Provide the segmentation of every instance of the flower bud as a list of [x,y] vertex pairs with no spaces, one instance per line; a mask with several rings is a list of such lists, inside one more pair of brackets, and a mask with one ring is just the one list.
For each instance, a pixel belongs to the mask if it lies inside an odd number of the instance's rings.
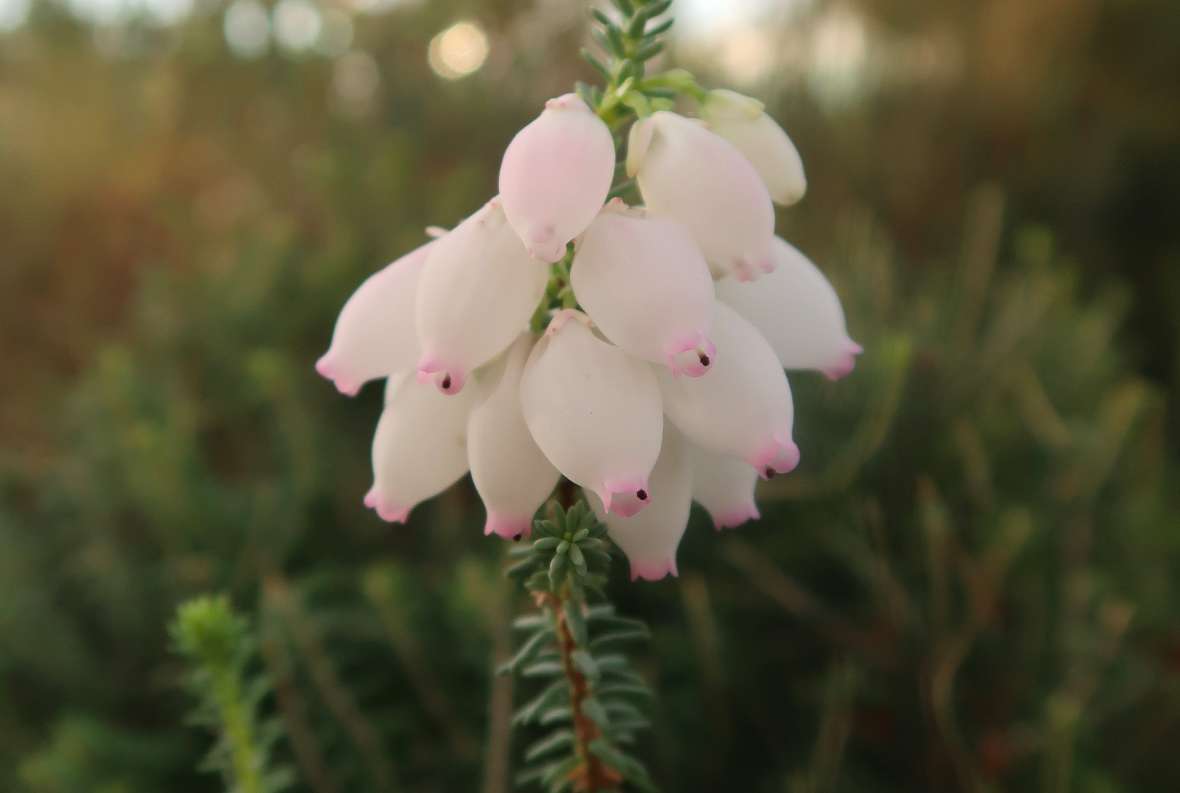
[[607,526],[609,536],[623,551],[629,560],[632,580],[658,581],[668,575],[678,576],[676,552],[689,520],[692,500],[692,478],[685,440],[671,424],[666,424],[659,458],[652,473],[652,487],[657,496],[651,505],[638,514],[628,517],[606,513],[598,499],[593,494],[587,495],[592,507]]
[[470,372],[502,353],[525,327],[545,290],[549,268],[531,258],[507,223],[498,200],[494,199],[435,243],[426,264],[418,287],[416,325],[422,354],[417,366],[420,380],[433,381],[443,393],[452,394],[461,390]]
[[722,89],[710,91],[701,108],[701,114],[709,128],[736,147],[752,164],[765,183],[773,200],[780,205],[789,206],[799,201],[806,192],[807,183],[801,158],[794,144],[782,128],[764,112],[764,105],[757,100],[732,91]]
[[467,417],[476,399],[474,388],[452,399],[427,385],[420,383],[408,372],[391,379],[387,385],[385,406],[374,436],[372,450],[374,484],[363,500],[365,505],[376,510],[382,519],[391,522],[405,522],[413,507],[445,490],[467,472],[466,433]]
[[521,335],[490,374],[486,398],[471,412],[467,427],[467,449],[473,482],[488,512],[484,534],[496,534],[506,539],[518,539],[531,533],[533,515],[549,496],[561,475],[536,445],[523,418],[520,399],[520,383],[524,365],[536,339],[530,333]]
[[400,258],[366,279],[345,304],[337,320],[329,350],[316,362],[316,369],[322,376],[333,381],[340,393],[353,397],[366,381],[387,377],[397,372],[412,369],[419,356],[415,322],[415,308],[417,289],[423,266],[435,243],[431,241]]
[[715,350],[707,335],[712,321],[714,286],[706,263],[682,225],[664,218],[645,218],[642,210],[629,210],[620,202],[610,204],[590,226],[579,243],[570,278],[578,300],[600,331],[612,342],[636,357],[667,366],[673,373],[698,376],[709,370]]
[[774,231],[774,214],[770,194],[753,166],[740,151],[700,123],[667,111],[660,111],[635,123],[630,134],[627,165],[628,173],[636,177],[650,216],[666,216],[683,224],[695,240],[716,278],[732,272],[748,280],[771,268],[770,247]]
[[508,221],[532,256],[547,262],[557,262],[565,253],[567,243],[586,229],[606,200],[614,174],[615,146],[610,130],[575,93],[548,100],[542,114],[518,133],[510,143],[503,157],[499,177],[499,189]]
[[695,379],[677,378],[660,372],[660,385],[667,417],[691,441],[713,452],[740,457],[753,466],[766,478],[793,470],[799,459],[799,451],[792,439],[793,403],[785,374],[770,346],[754,327],[727,306],[719,302],[715,307],[713,337],[717,350],[717,362],[709,376]]
[[589,327],[589,319],[578,311],[559,312],[531,353],[521,381],[521,401],[524,418],[537,445],[562,474],[575,483],[598,494],[606,510],[621,515],[633,515],[659,494],[650,491],[648,479],[659,454],[663,423],[659,389],[651,367],[595,336]]
[[689,450],[689,456],[692,469],[692,496],[710,515],[717,529],[734,528],[746,522],[761,517],[754,498],[755,487],[758,480],[758,472],[745,461],[739,458],[714,453],[692,443]]
[[862,348],[849,338],[839,298],[823,274],[800,251],[776,236],[774,246],[776,270],[755,282],[744,283],[732,278],[721,279],[716,285],[718,298],[732,307],[759,330],[774,350],[784,369],[810,369],[823,372],[829,379],[836,380],[850,373]]

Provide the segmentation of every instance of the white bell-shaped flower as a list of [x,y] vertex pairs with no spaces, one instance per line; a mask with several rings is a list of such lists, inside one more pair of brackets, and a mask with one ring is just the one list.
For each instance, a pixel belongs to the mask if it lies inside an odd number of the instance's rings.
[[691,441],[713,452],[740,457],[766,477],[791,471],[799,462],[799,450],[792,438],[793,404],[786,376],[769,344],[752,325],[727,306],[718,302],[714,311],[713,339],[717,349],[717,360],[709,376],[695,379],[679,378],[660,372],[660,384],[667,416]]
[[710,91],[701,107],[701,115],[709,128],[728,141],[744,154],[762,178],[773,200],[780,205],[789,206],[799,201],[806,192],[807,184],[802,161],[796,147],[782,127],[764,112],[764,105],[760,101],[729,90],[720,89]]
[[627,516],[637,513],[652,498],[659,499],[659,492],[651,492],[648,480],[660,451],[663,421],[659,389],[651,367],[595,336],[582,312],[566,310],[555,316],[544,336],[533,349],[525,368],[520,387],[523,416],[537,445],[562,474],[575,483],[598,494],[608,512]]
[[422,268],[435,243],[431,241],[403,256],[366,279],[345,304],[337,320],[329,350],[316,362],[316,370],[323,376],[332,381],[341,393],[353,397],[365,382],[413,368],[419,356],[415,319],[416,294]]
[[561,475],[536,445],[523,418],[520,397],[520,382],[524,367],[535,340],[531,334],[525,333],[518,338],[488,377],[486,398],[472,410],[467,427],[467,451],[473,482],[486,508],[485,534],[496,534],[506,539],[518,539],[531,533],[533,515],[549,496]]
[[507,348],[527,324],[546,287],[549,275],[547,266],[531,258],[507,222],[498,199],[494,199],[434,244],[420,279],[416,307],[416,326],[422,355],[418,363],[419,379],[433,381],[443,393],[452,394],[461,390],[469,374]]
[[716,286],[718,298],[735,309],[755,326],[767,340],[786,369],[810,369],[823,372],[829,379],[836,380],[850,373],[862,348],[849,337],[840,300],[829,282],[812,262],[792,245],[777,237],[774,242],[775,270],[757,282],[744,283],[732,278],[721,279]]
[[698,122],[664,110],[634,123],[630,134],[627,164],[628,173],[636,177],[649,214],[669,217],[685,225],[718,278],[731,272],[750,280],[773,267],[769,251],[775,223],[772,201],[765,185],[749,161],[737,148]]
[[758,519],[760,515],[754,497],[758,474],[757,470],[740,458],[714,453],[692,443],[688,451],[692,469],[692,496],[710,515],[717,529],[734,528],[750,520]]
[[629,209],[620,200],[612,201],[592,223],[579,242],[570,278],[579,302],[601,332],[615,344],[636,357],[667,366],[673,373],[697,376],[708,371],[715,351],[708,337],[715,295],[709,268],[683,226],[667,218],[645,217],[643,210]]
[[404,522],[415,505],[442,492],[467,472],[466,433],[468,415],[476,399],[475,388],[453,398],[443,395],[430,385],[417,382],[409,372],[391,379],[387,385],[386,403],[374,436],[372,450],[374,484],[363,500],[365,505],[375,510],[382,519],[391,522]]
[[655,582],[669,575],[678,576],[676,551],[687,527],[692,504],[692,475],[685,440],[675,428],[666,423],[660,455],[651,477],[653,493],[658,494],[651,505],[638,514],[628,517],[606,513],[596,495],[588,494],[588,499],[599,518],[606,524],[609,536],[625,553],[630,564],[631,580],[642,579]]
[[615,164],[615,145],[609,128],[577,95],[571,93],[548,101],[542,114],[518,133],[510,143],[503,157],[499,177],[500,195],[508,221],[532,256],[547,262],[557,262],[565,253],[567,243],[583,232],[601,208],[610,190]]

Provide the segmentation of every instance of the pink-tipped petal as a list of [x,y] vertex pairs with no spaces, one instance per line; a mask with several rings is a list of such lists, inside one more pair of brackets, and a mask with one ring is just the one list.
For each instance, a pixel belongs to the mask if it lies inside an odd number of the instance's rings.
[[701,107],[702,117],[710,128],[731,143],[746,156],[765,183],[775,202],[784,206],[792,205],[801,199],[806,191],[807,184],[802,161],[793,142],[776,122],[764,113],[761,102],[731,91],[720,89],[709,92]]
[[775,439],[768,442],[746,460],[758,471],[762,479],[769,479],[777,475],[790,473],[799,465],[801,454],[797,444],[790,440]]
[[708,376],[694,379],[676,378],[666,373],[659,374],[665,412],[669,420],[695,444],[715,453],[750,460],[763,460],[769,444],[776,444],[774,454],[767,458],[762,470],[769,464],[776,471],[787,462],[779,450],[790,442],[793,420],[793,404],[786,376],[770,346],[751,325],[730,308],[720,303],[716,306],[712,338],[716,346],[716,360]]
[[[506,538],[522,533],[518,526],[523,523],[526,535],[531,525],[531,518],[550,495],[561,476],[534,442],[523,417],[520,396],[520,382],[524,367],[536,339],[530,333],[521,335],[501,360],[480,376],[486,385],[487,397],[472,412],[468,422],[468,456],[473,482],[488,512],[488,528]],[[508,526],[501,531],[497,526]]]
[[529,538],[532,530],[532,517],[508,516],[489,511],[484,529],[484,535],[489,536],[494,534],[506,540],[516,541]]
[[430,385],[419,384],[408,372],[390,379],[386,395],[386,404],[373,439],[372,454],[374,484],[364,501],[385,520],[402,521],[415,505],[440,493],[460,478],[467,471],[466,428],[469,413],[477,398],[474,388],[457,396],[445,396]]
[[822,372],[830,378],[837,379],[851,372],[862,349],[848,337],[843,308],[832,286],[814,264],[788,242],[776,237],[772,248],[777,268],[753,283],[744,283],[733,277],[722,279],[716,285],[718,300],[732,307],[758,329],[774,350],[782,366],[787,369],[808,369]]
[[[708,369],[699,364],[711,325],[715,293],[708,266],[685,229],[679,224],[666,219],[645,217],[642,211],[629,209],[620,201],[612,201],[594,221],[580,240],[571,273],[571,283],[581,305],[605,337],[630,354],[656,364],[668,365],[679,373],[699,375]],[[686,351],[694,352],[693,356],[679,356]]]
[[415,308],[418,287],[424,265],[434,245],[432,241],[407,254],[371,276],[356,290],[346,303],[337,319],[330,348],[316,363],[316,371],[334,383],[342,394],[354,396],[365,382],[411,368],[419,353],[415,328]]
[[759,518],[759,512],[755,502],[755,489],[759,476],[759,472],[746,461],[736,457],[711,452],[693,443],[689,452],[692,469],[692,485],[693,499],[708,511],[717,529],[733,528],[749,520]]
[[641,512],[629,516],[609,511],[595,493],[588,493],[588,500],[601,520],[606,523],[609,535],[628,557],[634,579],[659,580],[670,574],[677,575],[676,550],[687,525],[692,502],[691,470],[684,438],[668,423],[665,427],[660,457],[651,475],[651,502]]
[[648,142],[641,155],[628,160],[633,168],[650,217],[666,217],[683,224],[696,243],[716,277],[721,277],[745,265],[753,274],[770,253],[770,245],[774,232],[774,213],[771,198],[764,183],[747,158],[729,142],[694,121],[668,111],[659,111],[632,126],[631,145]]
[[716,356],[716,347],[705,335],[699,333],[674,343],[668,350],[667,359],[668,366],[674,376],[700,377],[709,371]]
[[540,450],[564,476],[584,488],[596,490],[614,503],[620,499],[617,488],[629,488],[636,502],[640,502],[634,492],[648,479],[660,452],[663,417],[658,386],[651,367],[597,337],[577,313],[565,313],[554,321],[562,323],[555,332],[552,327],[536,344],[525,367],[520,384],[521,407],[529,431]]
[[585,230],[605,202],[613,176],[615,157],[613,138],[607,125],[574,93],[548,100],[543,113],[514,137],[504,154],[499,175],[500,197],[509,223],[531,254],[542,261],[555,262],[564,256],[567,244]]
[[638,478],[608,479],[597,492],[607,512],[624,517],[634,516],[650,503],[652,497],[647,480]]
[[430,374],[443,373],[434,383],[445,393],[454,394],[462,390],[468,374],[492,360],[507,348],[526,326],[542,295],[548,280],[548,269],[530,256],[508,224],[497,201],[491,201],[436,243],[421,277],[416,304],[416,329],[423,356],[418,371]]

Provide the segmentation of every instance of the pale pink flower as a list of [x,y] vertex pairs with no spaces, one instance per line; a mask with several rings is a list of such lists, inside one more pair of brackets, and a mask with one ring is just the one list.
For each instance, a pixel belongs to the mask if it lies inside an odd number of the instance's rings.
[[561,476],[534,442],[522,414],[520,396],[520,383],[525,364],[536,340],[532,334],[526,332],[518,338],[488,375],[485,399],[471,412],[467,427],[467,451],[473,483],[486,508],[487,516],[484,533],[500,535],[508,540],[530,535],[534,513],[548,498]]
[[638,514],[625,516],[606,512],[597,496],[590,495],[591,506],[607,526],[609,536],[625,553],[630,564],[631,578],[655,581],[670,575],[678,575],[676,552],[687,526],[692,502],[692,475],[685,442],[679,432],[669,424],[665,424],[661,452],[651,476],[652,490],[658,495],[648,507]]
[[772,268],[770,247],[774,232],[773,203],[764,183],[747,158],[737,148],[698,122],[664,110],[634,123],[630,134],[627,165],[628,173],[636,177],[650,215],[668,217],[685,225],[717,277],[732,273],[749,280]]
[[836,380],[850,373],[862,348],[849,337],[841,304],[832,286],[810,260],[787,242],[776,236],[774,246],[776,270],[757,281],[744,283],[732,278],[725,278],[717,283],[718,298],[735,309],[761,332],[774,350],[784,369],[809,369],[823,372],[829,379]]
[[502,353],[526,326],[548,283],[548,268],[531,257],[508,225],[499,201],[495,198],[434,244],[421,275],[416,302],[416,325],[421,354],[417,368],[420,379],[433,381],[444,394],[460,392],[470,373]]
[[419,356],[415,319],[415,305],[418,283],[423,266],[436,242],[432,240],[400,258],[366,279],[345,304],[338,318],[329,349],[317,362],[316,369],[322,375],[333,382],[341,393],[353,397],[365,382],[413,368]]
[[717,529],[734,528],[750,520],[758,519],[760,514],[755,501],[755,487],[759,477],[758,471],[742,459],[709,451],[692,443],[689,450],[689,456],[692,468],[692,496],[710,515]]
[[760,101],[729,90],[711,90],[701,107],[702,118],[710,129],[728,141],[744,154],[764,181],[773,200],[785,207],[799,201],[805,195],[807,183],[801,158],[794,144],[784,130],[764,112],[764,105]]
[[659,494],[651,492],[648,478],[659,454],[663,425],[659,388],[651,367],[595,336],[584,313],[566,310],[557,315],[530,355],[520,384],[524,418],[537,445],[566,478],[597,494],[608,511],[622,515],[633,515]]
[[387,384],[385,405],[373,439],[372,454],[374,484],[364,498],[365,505],[375,510],[384,521],[405,523],[411,510],[420,502],[433,497],[449,487],[467,472],[466,433],[468,416],[476,398],[474,389],[454,397],[442,394],[430,385],[417,382],[411,373],[407,372],[390,379]]
[[691,441],[713,452],[740,457],[766,477],[789,472],[799,463],[799,450],[792,438],[793,420],[793,403],[786,376],[771,347],[752,325],[727,306],[719,303],[714,310],[713,338],[717,348],[717,362],[708,376],[694,379],[678,378],[660,372],[660,384],[666,416]]
[[603,210],[587,230],[577,246],[571,277],[572,285],[581,305],[604,336],[631,355],[668,367],[673,373],[698,376],[708,371],[715,351],[708,337],[714,302],[714,286],[705,261],[682,226],[668,219],[646,217],[641,210],[629,209],[618,200]]
[[499,176],[500,195],[508,221],[530,253],[544,262],[556,262],[564,256],[567,244],[586,229],[604,203],[611,187],[615,164],[615,145],[609,129],[575,93],[548,100],[542,114],[514,136],[504,155]]

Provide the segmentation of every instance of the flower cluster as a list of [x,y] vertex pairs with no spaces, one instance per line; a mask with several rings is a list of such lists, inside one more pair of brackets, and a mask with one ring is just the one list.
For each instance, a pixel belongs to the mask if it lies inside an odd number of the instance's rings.
[[709,511],[719,529],[759,516],[753,497],[756,480],[792,471],[800,457],[792,437],[793,403],[784,369],[815,369],[836,380],[850,372],[861,349],[847,335],[842,307],[828,282],[805,256],[774,233],[774,202],[788,205],[801,198],[807,186],[795,146],[757,101],[727,90],[702,94],[700,120],[661,109],[644,115],[631,126],[625,167],[643,197],[641,209],[610,199],[617,155],[611,129],[577,94],[551,99],[541,115],[517,134],[503,155],[497,196],[467,219],[370,277],[346,303],[318,371],[351,396],[369,379],[388,377],[384,407],[372,446],[375,483],[364,499],[386,521],[404,521],[414,505],[439,493],[469,471],[488,512],[485,533],[514,538],[529,534],[533,517],[562,476],[580,486],[631,563],[632,576],[652,580],[676,573],[675,553],[694,499]]

